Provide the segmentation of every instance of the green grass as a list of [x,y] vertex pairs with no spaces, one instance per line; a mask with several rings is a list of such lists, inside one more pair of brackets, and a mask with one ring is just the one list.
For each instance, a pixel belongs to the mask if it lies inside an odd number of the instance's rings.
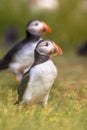
[[34,19],[38,19],[46,22],[51,26],[52,30],[52,34],[47,35],[47,38],[49,38],[55,41],[59,44],[61,44],[64,49],[70,48],[69,47],[80,43],[81,42],[85,41],[87,38],[87,12],[86,12],[80,7],[81,1],[82,0],[59,0],[60,5],[58,10],[45,12],[40,11],[39,13],[31,12],[30,7],[29,0],[24,0],[26,1],[21,0],[17,1],[19,0],[11,1],[13,0],[1,0],[0,3],[0,36],[4,38],[4,33],[9,26],[12,25],[16,25],[18,26],[20,30],[20,34],[23,36],[25,35],[25,31],[26,25],[28,21]]
[[86,12],[80,8],[80,0],[59,0],[60,2],[60,7],[58,10],[50,12],[46,12],[32,13],[29,8],[28,3],[27,5],[28,0],[27,0],[23,2],[23,0],[14,0],[16,1],[8,0],[0,0],[0,57],[2,57],[7,51],[2,44],[4,39],[4,33],[7,27],[15,24],[20,28],[20,32],[23,37],[25,34],[25,30],[26,24],[29,20],[34,19],[39,19],[45,21],[51,26],[52,30],[52,34],[46,35],[45,37],[53,40],[61,46],[63,50],[64,54],[61,56],[55,57],[54,60],[55,63],[58,68],[58,76],[51,90],[48,103],[46,110],[36,105],[28,107],[21,106],[17,106],[19,107],[13,105],[17,98],[17,91],[18,85],[15,81],[14,79],[14,75],[8,71],[6,71],[0,72],[0,130],[56,130],[87,130],[87,59],[85,58],[78,57],[75,53],[76,48],[79,43],[84,41],[87,40],[87,12]]
[[9,71],[5,71],[0,73],[0,129],[3,130],[25,130],[29,129],[32,130],[44,130],[46,129],[51,130],[55,129],[56,130],[87,130],[87,62],[85,58],[81,58],[77,57],[74,53],[74,51],[71,52],[66,54],[61,55],[63,56],[56,57],[55,56],[54,61],[59,70],[57,79],[56,80],[54,84],[50,93],[48,104],[46,109],[41,108],[41,107],[36,105],[28,107],[21,106],[15,106],[13,105],[17,98],[17,90],[18,84],[14,81],[14,77]]

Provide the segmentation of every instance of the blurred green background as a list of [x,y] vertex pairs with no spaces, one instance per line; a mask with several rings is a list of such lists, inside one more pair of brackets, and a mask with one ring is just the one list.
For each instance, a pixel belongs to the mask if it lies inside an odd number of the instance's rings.
[[15,107],[13,105],[17,98],[17,91],[18,85],[14,79],[13,74],[7,70],[0,73],[0,130],[57,130],[87,130],[87,62],[86,58],[77,56],[76,52],[77,46],[87,40],[87,0],[58,0],[58,8],[50,10],[48,9],[39,9],[36,4],[36,0],[0,0],[0,58],[7,52],[7,47],[5,43],[5,33],[7,29],[11,26],[17,26],[19,30],[20,36],[18,40],[23,39],[25,36],[26,25],[28,21],[34,19],[38,19],[44,21],[49,24],[52,29],[52,33],[42,37],[49,39],[48,38],[54,41],[60,45],[63,51],[63,56],[58,56],[53,59],[58,69],[58,75],[50,93],[47,108],[46,110],[38,106],[32,106],[28,107],[20,106]]
[[[20,31],[20,35],[21,37],[25,35],[25,31],[26,25],[28,21],[33,19],[37,19],[45,21],[51,26],[52,30],[52,34],[50,34],[47,36],[46,37],[51,39],[55,41],[57,43],[62,46],[63,49],[68,50],[68,48],[71,48],[78,45],[78,44],[87,40],[87,10],[85,9],[83,1],[86,1],[84,0],[58,0],[59,5],[58,8],[59,9],[50,10],[46,11],[45,9],[43,10],[34,10],[32,4],[31,6],[32,1],[30,0],[14,0],[16,1],[8,0],[0,0],[0,37],[3,38],[4,38],[4,34],[7,28],[12,25],[16,25],[19,27]],[[33,4],[36,4],[34,1]],[[38,8],[37,6],[36,8]]]

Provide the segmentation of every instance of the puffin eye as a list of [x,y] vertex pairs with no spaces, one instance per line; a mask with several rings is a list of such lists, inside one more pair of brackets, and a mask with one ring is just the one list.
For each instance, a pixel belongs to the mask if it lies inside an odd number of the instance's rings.
[[48,42],[46,42],[45,46],[48,46]]
[[35,23],[36,26],[38,26],[38,23]]

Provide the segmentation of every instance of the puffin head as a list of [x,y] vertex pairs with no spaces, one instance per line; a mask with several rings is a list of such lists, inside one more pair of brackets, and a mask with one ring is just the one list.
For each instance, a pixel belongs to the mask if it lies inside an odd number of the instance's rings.
[[43,34],[50,33],[51,32],[51,28],[44,22],[37,20],[32,20],[34,21],[30,21],[27,25],[27,33],[29,33],[33,35],[41,36]]
[[36,51],[41,55],[49,55],[51,58],[51,56],[55,56],[59,54],[61,55],[63,53],[61,48],[52,41],[50,40],[40,40],[37,45],[36,47]]

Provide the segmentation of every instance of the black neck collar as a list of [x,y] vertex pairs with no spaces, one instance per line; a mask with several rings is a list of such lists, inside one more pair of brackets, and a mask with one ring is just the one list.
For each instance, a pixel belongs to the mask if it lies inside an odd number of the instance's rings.
[[27,31],[26,34],[26,39],[30,39],[32,41],[38,41],[40,38],[40,36],[38,36],[31,34]]
[[45,62],[49,60],[50,59],[49,55],[43,55],[39,54],[35,49],[34,61],[35,60],[33,64],[27,72],[26,73],[25,72],[23,76],[27,75],[33,67],[37,65]]
[[50,59],[49,55],[43,55],[39,54],[35,49],[35,57],[34,55],[35,59],[33,66],[43,63]]

